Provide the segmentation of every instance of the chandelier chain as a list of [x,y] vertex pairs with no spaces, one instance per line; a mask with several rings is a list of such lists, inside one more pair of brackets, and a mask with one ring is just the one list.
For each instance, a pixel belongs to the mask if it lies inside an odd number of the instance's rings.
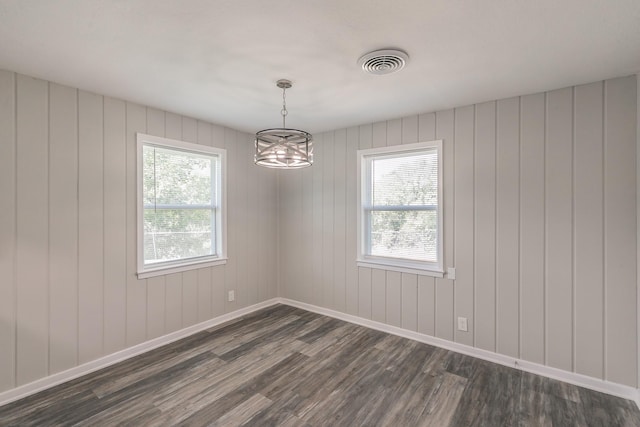
[[288,112],[286,106],[286,87],[283,87],[283,107],[281,111],[281,113],[283,120],[283,128],[286,128],[286,117],[288,114]]

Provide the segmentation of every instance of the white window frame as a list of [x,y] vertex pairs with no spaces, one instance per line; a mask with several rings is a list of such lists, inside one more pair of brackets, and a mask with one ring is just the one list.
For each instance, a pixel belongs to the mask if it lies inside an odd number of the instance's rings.
[[[357,200],[357,207],[358,211],[357,220],[357,266],[367,267],[439,277],[444,277],[443,264],[443,256],[444,252],[443,243],[443,158],[442,139],[411,144],[366,149],[357,151]],[[371,159],[416,153],[433,148],[437,149],[438,163],[438,195],[437,218],[437,262],[431,262],[376,256],[367,253],[368,243],[370,236],[370,231],[367,219],[367,211],[371,210],[370,202],[371,182],[371,176],[370,167]]]
[[[137,133],[137,166],[136,170],[137,182],[137,276],[140,279],[179,272],[188,270],[225,264],[227,260],[226,235],[227,223],[226,172],[227,174],[226,150],[213,147],[139,133]],[[218,157],[219,166],[216,170],[217,175],[216,184],[216,191],[217,199],[213,202],[216,207],[216,255],[171,261],[149,266],[144,266],[144,226],[143,171],[143,150],[144,146],[152,146],[179,151],[203,154]]]

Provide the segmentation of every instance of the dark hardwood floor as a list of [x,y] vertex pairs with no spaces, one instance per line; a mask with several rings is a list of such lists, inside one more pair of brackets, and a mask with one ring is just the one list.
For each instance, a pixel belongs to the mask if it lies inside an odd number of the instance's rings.
[[523,372],[287,306],[277,305],[171,344],[0,408],[0,426],[82,425],[87,426],[115,425],[318,426],[609,426],[640,426],[640,412],[633,402]]

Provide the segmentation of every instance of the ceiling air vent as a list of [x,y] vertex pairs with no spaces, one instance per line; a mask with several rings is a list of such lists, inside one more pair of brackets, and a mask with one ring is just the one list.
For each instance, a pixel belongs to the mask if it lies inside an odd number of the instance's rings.
[[358,60],[358,64],[364,72],[376,75],[382,75],[394,73],[403,69],[408,61],[409,57],[405,51],[389,49],[372,51],[364,55]]

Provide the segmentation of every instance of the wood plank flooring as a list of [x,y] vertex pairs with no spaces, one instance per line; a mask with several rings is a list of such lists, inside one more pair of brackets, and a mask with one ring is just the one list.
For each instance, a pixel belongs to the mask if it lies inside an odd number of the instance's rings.
[[283,305],[277,305],[187,338],[0,408],[0,426],[56,425],[101,426],[105,425],[264,426],[640,426],[640,412],[633,402],[549,379]]

